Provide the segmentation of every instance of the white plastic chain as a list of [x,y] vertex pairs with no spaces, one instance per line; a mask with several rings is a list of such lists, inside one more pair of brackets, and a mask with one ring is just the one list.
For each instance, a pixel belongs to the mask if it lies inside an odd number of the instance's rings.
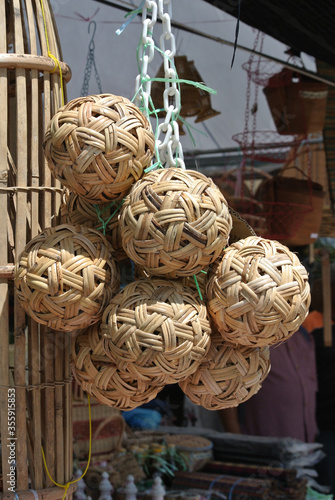
[[136,77],[136,90],[137,94],[136,99],[141,107],[144,108],[144,113],[148,115],[151,86],[150,76],[148,74],[148,64],[153,60],[154,54],[153,28],[157,20],[157,12],[162,24],[163,32],[160,37],[160,47],[164,63],[165,90],[163,96],[164,109],[166,113],[164,122],[159,125],[156,134],[156,147],[158,152],[159,159],[163,167],[179,167],[185,169],[182,146],[179,137],[179,126],[176,120],[181,108],[180,93],[177,87],[177,76],[174,63],[174,58],[176,51],[175,37],[171,31],[172,0],[158,0],[158,10],[157,7],[157,0],[146,0],[142,12],[142,36],[139,51],[139,60],[141,64],[141,74]]

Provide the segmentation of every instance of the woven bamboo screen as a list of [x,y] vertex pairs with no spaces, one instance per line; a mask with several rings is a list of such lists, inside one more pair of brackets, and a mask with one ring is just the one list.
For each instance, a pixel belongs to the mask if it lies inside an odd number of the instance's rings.
[[[0,400],[3,490],[8,498],[15,498],[7,481],[10,471],[8,439],[14,437],[9,435],[8,422],[8,387],[15,387],[15,430],[16,492],[26,492],[29,486],[28,477],[33,490],[43,490],[48,498],[61,498],[64,490],[56,488],[46,476],[42,462],[41,445],[43,445],[49,472],[56,481],[63,484],[72,477],[71,394],[69,357],[70,353],[69,339],[66,334],[47,330],[26,318],[13,293],[12,271],[15,259],[22,251],[28,241],[44,228],[56,224],[56,216],[61,199],[61,189],[51,177],[43,155],[42,144],[45,129],[51,117],[62,104],[60,72],[53,59],[48,56],[45,30],[40,0],[0,0],[0,144],[1,164],[0,187],[0,232],[1,236],[0,255]],[[61,61],[62,57],[53,15],[48,0],[43,0],[45,18],[51,54]],[[71,76],[70,68],[61,62],[64,86]]]

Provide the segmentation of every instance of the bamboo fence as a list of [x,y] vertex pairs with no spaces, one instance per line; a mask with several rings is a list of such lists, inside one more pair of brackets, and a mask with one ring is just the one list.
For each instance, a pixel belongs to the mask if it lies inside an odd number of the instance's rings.
[[[44,0],[45,26],[42,11],[41,0],[0,0],[0,155],[2,168],[0,174],[0,231],[1,235],[0,264],[0,404],[2,456],[1,471],[3,482],[3,498],[15,498],[7,481],[10,470],[8,459],[9,448],[5,445],[11,438],[8,427],[8,388],[15,388],[16,468],[15,491],[20,493],[20,498],[34,496],[29,488],[35,490],[39,498],[55,499],[62,498],[65,490],[55,487],[45,474],[41,450],[42,445],[51,477],[59,483],[64,484],[72,478],[72,431],[71,408],[70,343],[68,334],[48,330],[26,317],[13,292],[13,264],[29,240],[46,227],[57,224],[57,212],[61,201],[61,187],[51,176],[42,151],[44,132],[50,119],[62,104],[62,93],[59,67],[48,54],[46,31],[48,35],[50,53],[59,61],[66,94],[66,83],[72,76],[68,66],[62,62],[61,48],[52,11],[48,0]],[[73,488],[68,491],[71,498]]]

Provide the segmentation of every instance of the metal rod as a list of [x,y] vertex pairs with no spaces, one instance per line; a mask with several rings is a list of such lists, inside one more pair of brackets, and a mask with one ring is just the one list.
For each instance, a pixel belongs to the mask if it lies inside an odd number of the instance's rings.
[[202,156],[220,153],[238,153],[242,154],[243,150],[247,151],[263,149],[276,149],[282,147],[286,147],[299,145],[310,144],[323,144],[323,139],[319,137],[303,140],[301,141],[297,139],[289,143],[285,142],[269,143],[266,144],[258,143],[248,147],[230,147],[217,149],[201,150],[196,150],[188,152],[184,152],[184,157],[190,158],[198,156]]
[[[321,76],[317,73],[307,70],[304,68],[298,67],[287,62],[279,59],[268,54],[265,54],[247,47],[237,44],[236,47],[237,49],[260,56],[264,58],[282,65],[286,68],[293,70],[298,73],[329,85],[331,86],[335,86],[335,81],[330,80]],[[171,25],[176,28],[189,33],[214,41],[223,45],[234,47],[234,43],[216,36],[212,35],[206,33],[184,25],[178,22],[172,21]],[[129,12],[129,8],[118,5],[113,2],[109,2],[106,0],[93,0],[96,2],[112,7],[114,7],[120,10]],[[161,22],[158,18],[156,22]],[[142,15],[139,12],[138,15]]]

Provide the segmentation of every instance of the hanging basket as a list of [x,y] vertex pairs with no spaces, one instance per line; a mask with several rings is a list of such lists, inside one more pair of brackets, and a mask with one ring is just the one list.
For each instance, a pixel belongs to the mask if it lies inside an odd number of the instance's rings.
[[265,233],[267,226],[267,220],[264,214],[264,208],[263,204],[252,198],[240,197],[234,197],[227,200],[231,208],[232,208],[241,215],[241,216],[253,229],[255,234],[259,235],[263,235]]
[[242,63],[242,68],[246,71],[248,75],[253,82],[258,85],[265,86],[268,84],[270,78],[272,77],[281,70],[282,66],[281,64],[265,59],[256,59],[252,58],[252,59],[243,64]]
[[247,221],[243,219],[240,214],[235,211],[232,207],[229,207],[229,211],[232,217],[232,222],[233,224],[229,239],[229,243],[231,244],[242,239],[246,238],[250,236],[256,236],[255,231]]
[[290,135],[306,135],[310,133],[319,132],[323,130],[325,120],[328,91],[328,85],[305,76],[294,73],[292,70],[284,69],[271,77],[263,91],[267,100],[272,116],[279,134]]
[[231,346],[217,333],[211,335],[211,346],[205,359],[195,373],[179,384],[184,393],[189,397],[192,402],[209,410],[217,410],[235,407],[244,402],[257,393],[270,370],[269,347],[258,348],[242,346],[238,347]]
[[208,321],[206,307],[200,300],[197,291],[184,287],[178,282],[155,279],[140,279],[126,286],[111,302],[104,312],[102,322],[102,331],[108,341],[106,345],[107,353],[117,366],[121,372],[125,370],[133,375],[134,379],[143,381],[149,384],[157,386],[179,382],[195,371],[205,356],[209,346],[211,329]]
[[[182,107],[179,114],[183,117],[192,117],[197,116],[195,121],[198,122],[211,118],[220,114],[220,112],[214,110],[211,106],[211,99],[209,94],[204,90],[198,88],[191,84],[181,82],[180,87]],[[204,82],[196,68],[193,61],[189,61],[186,56],[175,56],[174,60],[176,72],[179,80],[186,80],[194,82]],[[164,104],[163,97],[165,89],[165,85],[164,81],[153,81],[151,88],[151,95],[155,108],[160,110],[164,108]],[[159,68],[156,78],[165,78],[164,63]],[[164,117],[164,110],[157,113],[159,117]]]
[[233,135],[232,139],[238,143],[242,151],[244,157],[256,161],[275,163],[282,163],[286,162],[288,158],[292,160],[296,157],[298,148],[301,142],[302,138],[279,136],[275,131],[268,131],[256,131],[244,132]]
[[301,264],[297,256],[286,247],[278,242],[252,236],[235,243],[225,249],[222,259],[218,261],[214,267],[207,286],[207,305],[210,314],[223,339],[235,345],[259,347],[274,345],[287,339],[297,330],[307,316],[310,303],[310,291],[307,271]]
[[147,268],[149,275],[163,276],[170,278],[192,276],[207,268],[221,253],[227,242],[232,224],[226,200],[211,179],[196,171],[171,168],[156,170],[146,175],[136,183],[123,204],[120,221],[123,247],[130,259],[138,265]]
[[[306,245],[315,241],[318,237],[321,224],[323,207],[324,193],[322,185],[311,181],[306,174],[296,167],[292,167],[282,170],[281,174],[264,180],[260,185],[255,195],[256,199],[263,204],[266,221],[266,229],[261,235],[266,238],[276,239],[288,246],[297,246]],[[302,173],[307,179],[299,179],[292,177],[285,177],[285,172],[294,169]]]
[[100,320],[105,307],[119,288],[119,274],[115,262],[110,256],[110,247],[106,239],[96,230],[81,226],[60,225],[54,228],[48,228],[28,243],[18,260],[15,269],[15,282],[17,298],[29,316],[39,323],[56,330],[71,332],[77,329],[84,328]]
[[[213,178],[214,182],[218,186],[228,202],[229,208],[239,215],[242,220],[252,228],[253,232],[245,235],[244,237],[252,235],[252,234],[263,235],[266,230],[266,219],[264,212],[263,205],[258,201],[253,198],[252,194],[245,181],[244,174],[245,167],[241,172],[238,168],[224,174],[219,178]],[[234,224],[231,232],[229,241],[231,243],[238,240],[231,237],[234,228]],[[242,178],[240,188],[237,189],[239,174]]]
[[91,203],[102,203],[122,199],[129,191],[133,183],[142,176],[144,168],[149,165],[153,156],[155,139],[149,122],[137,107],[126,98],[107,94],[75,98],[59,110],[50,122],[45,135],[44,149],[48,164],[54,176],[71,191],[81,196]]
[[246,197],[250,197],[250,190],[244,181],[243,174],[242,176],[238,167],[233,169],[225,172],[218,177],[212,177],[213,181],[220,190],[226,199],[232,199],[236,194],[239,174],[242,178],[238,191],[239,196]]
[[73,193],[67,193],[64,196],[63,203],[60,208],[61,214],[61,219],[62,223],[73,225],[84,225],[98,230],[104,234],[114,250],[116,259],[120,261],[126,258],[127,256],[122,247],[121,233],[118,219],[122,202],[114,202],[97,205],[93,205],[89,203],[83,198]]
[[73,374],[77,382],[82,386],[83,390],[95,398],[101,404],[117,408],[121,410],[130,410],[150,401],[155,398],[163,386],[150,386],[144,381],[133,376],[133,374],[124,369],[120,372],[114,362],[106,353],[105,347],[106,341],[105,337],[101,334],[100,323],[92,326],[72,339],[72,368]]

